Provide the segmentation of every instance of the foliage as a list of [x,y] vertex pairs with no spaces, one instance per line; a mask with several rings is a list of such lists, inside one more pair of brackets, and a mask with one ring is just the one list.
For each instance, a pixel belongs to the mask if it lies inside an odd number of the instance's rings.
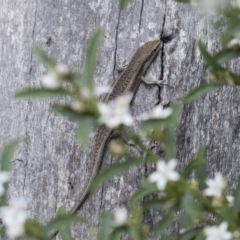
[[[219,51],[213,54],[209,52],[203,42],[199,41],[199,49],[210,73],[210,83],[203,84],[190,91],[185,97],[183,101],[172,105],[168,112],[163,108],[158,108],[143,118],[139,133],[131,131],[122,124],[117,127],[120,134],[131,141],[141,152],[141,156],[136,156],[126,147],[122,143],[115,141],[111,148],[113,155],[123,157],[126,161],[112,165],[99,174],[93,182],[91,188],[91,192],[95,191],[100,185],[114,176],[139,165],[148,165],[157,164],[157,170],[148,176],[144,176],[141,182],[141,187],[134,192],[128,202],[128,214],[126,209],[120,209],[115,213],[105,213],[100,216],[100,230],[98,235],[99,239],[108,240],[120,239],[121,235],[128,235],[132,239],[190,239],[240,239],[239,227],[240,219],[240,179],[231,196],[226,180],[220,173],[216,173],[214,179],[207,179],[206,156],[207,147],[201,147],[180,173],[175,170],[176,144],[176,130],[179,116],[184,105],[193,102],[220,87],[224,85],[238,85],[240,81],[240,75],[233,73],[226,63],[239,57],[240,53],[239,26],[240,20],[240,8],[229,7],[220,13],[228,28],[221,34],[222,47]],[[40,47],[35,47],[34,52],[49,72],[40,88],[29,89],[16,93],[15,97],[19,99],[45,99],[66,96],[70,103],[63,105],[56,103],[51,106],[52,111],[65,117],[78,124],[77,136],[82,145],[87,146],[89,133],[93,127],[103,126],[104,122],[100,122],[102,112],[98,102],[99,92],[94,84],[94,72],[97,61],[97,55],[104,32],[100,29],[94,33],[87,48],[86,65],[83,73],[72,71],[66,66],[49,57]],[[74,214],[68,214],[64,207],[59,208],[57,215],[48,224],[43,224],[36,220],[25,219],[23,212],[17,212],[25,221],[23,227],[21,220],[18,224],[20,231],[16,233],[6,221],[2,211],[7,204],[4,190],[8,177],[3,174],[10,169],[9,164],[16,146],[17,142],[13,141],[4,148],[1,160],[0,185],[3,190],[0,212],[4,225],[1,230],[10,236],[16,237],[21,236],[21,228],[25,229],[23,238],[50,239],[51,234],[58,230],[62,239],[67,240],[72,239],[70,228],[73,223],[87,224],[89,229],[94,229],[85,219]],[[143,221],[143,215],[149,211],[155,211],[162,216],[152,227]],[[165,161],[159,160],[159,156],[148,148],[147,141],[155,141],[163,147]],[[119,6],[121,10],[127,7],[131,0],[119,0]],[[173,233],[170,229],[177,224],[185,230]],[[178,2],[190,3],[182,0]],[[128,118],[127,113],[124,117]]]

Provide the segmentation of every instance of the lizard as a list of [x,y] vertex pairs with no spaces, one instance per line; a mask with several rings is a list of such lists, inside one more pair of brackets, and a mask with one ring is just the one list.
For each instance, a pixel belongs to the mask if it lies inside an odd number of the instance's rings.
[[[139,47],[133,56],[131,60],[127,66],[122,72],[115,80],[112,85],[110,93],[106,94],[102,101],[102,102],[107,103],[129,92],[135,94],[141,81],[142,81],[148,84],[156,84],[161,85],[161,80],[152,82],[147,82],[143,76],[151,63],[158,52],[160,48],[161,41],[159,40],[147,41],[144,45]],[[69,212],[71,214],[76,213],[77,211],[82,205],[86,199],[89,194],[89,189],[93,180],[97,174],[100,166],[102,156],[106,145],[112,134],[114,130],[108,129],[104,126],[100,126],[95,134],[94,147],[91,152],[92,162],[84,188],[79,197],[78,201]],[[51,234],[52,238],[56,235],[58,231],[56,231]]]

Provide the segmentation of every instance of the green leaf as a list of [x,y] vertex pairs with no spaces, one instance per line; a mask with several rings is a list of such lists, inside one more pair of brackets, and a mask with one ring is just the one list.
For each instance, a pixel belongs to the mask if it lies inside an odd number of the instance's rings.
[[190,240],[195,239],[198,234],[201,233],[202,229],[200,226],[199,228],[191,229],[185,232],[178,237],[178,240]]
[[131,214],[131,219],[127,229],[127,231],[130,237],[130,239],[134,239],[139,240],[144,239],[140,236],[147,234],[148,230],[147,228],[146,230],[146,224],[145,226],[142,222],[143,216],[143,211],[141,207],[142,206],[136,206],[133,210]]
[[182,206],[186,213],[187,214],[194,220],[195,219],[201,220],[204,219],[204,213],[203,209],[200,204],[196,201],[190,193],[186,193],[182,199]]
[[110,234],[110,236],[107,236],[109,237],[104,239],[114,240],[118,240],[122,238],[121,237],[125,232],[126,234],[127,228],[125,226],[123,227],[119,227],[114,229]]
[[137,240],[141,240],[141,234],[138,227],[138,229],[137,229],[133,227],[131,228],[129,228],[128,231],[130,238],[131,239]]
[[170,115],[169,120],[163,132],[164,136],[163,141],[163,145],[166,157],[166,159],[171,159],[175,157],[176,155],[176,130],[178,122],[179,116],[182,110],[182,106],[184,106],[180,103],[176,104],[173,104],[171,107],[173,111],[174,112]]
[[175,157],[176,155],[176,131],[174,127],[169,126],[164,129],[164,137],[163,142],[165,154],[167,159],[171,159]]
[[199,189],[202,190],[206,188],[206,184],[205,181],[207,177],[207,171],[206,160],[206,156],[207,146],[199,148],[199,149],[196,155],[195,160],[200,163],[195,169],[195,173],[196,177],[197,180],[199,185]]
[[55,68],[56,62],[55,60],[49,57],[45,51],[43,51],[43,49],[39,46],[35,46],[34,45],[33,52],[38,58],[47,69],[52,70]]
[[224,49],[218,52],[214,57],[217,61],[219,64],[223,64],[229,61],[239,57],[240,55],[240,50],[231,49],[227,48],[228,49]]
[[142,199],[146,196],[157,191],[157,189],[155,185],[153,184],[149,184],[149,187],[144,187],[139,189],[130,197],[129,201],[129,205],[132,206]]
[[161,236],[163,232],[164,232],[168,229],[165,228],[169,227],[174,220],[174,213],[169,213],[154,226],[154,234],[153,239],[157,239],[156,240],[160,239]]
[[53,89],[37,88],[31,88],[33,89],[29,89],[21,91],[15,94],[15,98],[28,99],[33,98],[31,99],[40,98],[48,98],[62,96],[72,96],[72,93],[66,90],[61,88],[57,89]]
[[87,118],[82,118],[79,124],[78,129],[78,139],[81,145],[86,146],[88,145],[89,135],[92,129],[94,124],[94,120],[91,118],[85,117]]
[[165,119],[150,119],[142,122],[142,128],[145,129],[145,130],[150,128],[151,129],[153,128],[159,130],[159,128],[163,127],[165,124],[169,122],[170,117],[169,117]]
[[225,202],[221,204],[221,208],[219,208],[219,217],[220,215],[222,219],[223,219],[229,223],[229,225],[230,225],[234,224],[233,225],[237,222],[238,222],[238,220],[234,214],[233,208],[229,206],[229,202],[226,200]]
[[104,30],[102,29],[100,29],[96,31],[91,38],[87,49],[86,64],[85,70],[84,77],[80,79],[79,83],[80,85],[85,87],[92,88],[93,84],[94,71],[95,71],[97,61],[97,57],[98,51],[104,35]]
[[[68,225],[62,225],[59,229],[59,233],[62,239],[63,240],[72,240],[70,226]],[[64,206],[62,206],[58,209],[57,216],[57,217],[61,216],[65,216],[67,215],[66,210]]]
[[119,0],[119,8],[121,11],[125,9],[131,1],[132,0]]
[[1,170],[4,171],[9,171],[10,169],[10,164],[13,159],[14,152],[18,144],[18,140],[13,140],[10,142],[4,147],[1,158]]
[[81,113],[75,112],[71,107],[67,106],[53,105],[51,108],[53,112],[54,112],[68,118],[73,121],[79,121],[83,118],[83,114]]
[[217,84],[201,84],[201,85],[197,87],[190,91],[184,99],[184,103],[189,103],[198,99],[204,96],[208,93],[222,86],[223,85]]
[[55,67],[57,63],[55,60],[48,56],[48,55],[41,47],[36,45],[36,46],[33,47],[33,52],[37,57],[38,59],[44,66],[46,68],[49,70],[54,70]]
[[239,13],[231,12],[234,14],[231,16],[229,16],[230,18],[227,25],[229,25],[225,28],[227,29],[225,33],[220,37],[223,39],[221,39],[223,47],[226,47],[229,42],[233,37],[234,36],[238,34],[239,32],[239,23],[240,23],[238,18],[236,19],[234,19],[235,17],[239,15]]
[[96,191],[101,184],[106,181],[110,179],[110,178],[120,174],[128,170],[132,167],[142,164],[143,164],[143,161],[139,161],[127,159],[129,160],[123,163],[117,163],[110,166],[109,168],[105,169],[100,173],[99,173],[93,181],[90,190],[90,192],[92,192]]
[[[206,155],[207,147],[206,146],[199,148],[199,149],[195,156],[194,157],[188,164],[185,168],[182,174],[182,178],[183,177],[186,179],[188,179],[191,173],[195,170],[201,168],[201,166],[205,166],[203,167],[206,168]],[[204,175],[201,175],[201,177],[207,177],[207,175],[206,171],[204,171]],[[206,178],[202,179],[205,181]]]
[[207,63],[209,70],[212,71],[225,70],[220,66],[222,65],[219,65],[217,61],[214,57],[209,54],[205,47],[203,43],[199,40],[198,45],[200,51],[202,55]]
[[174,236],[169,235],[163,235],[161,239],[164,240],[175,240],[177,239],[172,237]]
[[179,218],[179,221],[183,227],[187,228],[191,228],[193,224],[191,216],[185,211],[184,211]]
[[148,200],[143,203],[143,208],[146,210],[152,209],[155,210],[160,210],[164,209],[165,205],[169,204],[165,201],[167,200],[157,198],[153,198],[155,199]]
[[[45,226],[45,230],[48,234],[49,233],[54,230],[61,231],[61,229],[66,228],[64,229],[70,229],[71,224],[77,223],[81,223],[86,224],[86,220],[82,217],[72,214],[68,214],[62,210],[64,209],[62,208],[60,208],[57,214],[56,218],[55,218]],[[68,231],[70,230],[66,230]]]
[[240,209],[240,177],[238,180],[238,183],[235,190],[233,195],[234,197],[234,213],[237,217],[239,215]]
[[100,228],[99,240],[113,240],[110,237],[113,227],[113,218],[112,214],[106,213],[102,215],[101,214],[99,221],[100,219],[101,230]]
[[43,227],[40,222],[39,222],[35,220],[27,219],[27,221],[25,223],[25,229],[26,235],[32,238],[34,238],[40,240],[49,240],[51,239],[46,233],[43,228]]

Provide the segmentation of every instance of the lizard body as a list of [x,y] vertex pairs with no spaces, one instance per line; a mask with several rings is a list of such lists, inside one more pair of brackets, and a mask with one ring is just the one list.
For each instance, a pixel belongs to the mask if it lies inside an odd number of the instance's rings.
[[[141,81],[141,77],[145,72],[160,48],[160,40],[154,40],[146,43],[142,46],[138,48],[127,67],[118,78],[117,77],[111,87],[112,91],[104,97],[103,102],[107,103],[108,102],[115,99],[120,96],[125,94],[131,92],[135,93]],[[106,128],[102,125],[97,132],[95,138],[94,148],[91,154],[92,158],[92,164],[88,178],[86,184],[77,204],[71,209],[70,213],[75,213],[83,203],[88,193],[89,188],[92,182],[98,171],[98,170],[106,143],[108,140],[112,132],[112,130]]]
[[[125,94],[129,92],[135,93],[141,81],[141,78],[145,73],[149,65],[152,61],[155,56],[158,52],[160,48],[160,40],[153,40],[155,41],[150,41],[138,48],[127,67],[115,81],[112,85],[112,91],[103,98],[103,102],[107,103],[108,102],[115,99],[120,96]],[[84,202],[89,193],[89,189],[91,184],[93,180],[97,174],[101,161],[102,156],[107,142],[112,134],[113,130],[109,129],[103,126],[100,126],[95,136],[94,144],[94,148],[91,153],[91,158],[92,164],[84,188],[79,197],[78,201],[74,207],[70,211],[70,213],[76,213],[81,206]],[[57,231],[52,234],[53,237],[57,234]]]

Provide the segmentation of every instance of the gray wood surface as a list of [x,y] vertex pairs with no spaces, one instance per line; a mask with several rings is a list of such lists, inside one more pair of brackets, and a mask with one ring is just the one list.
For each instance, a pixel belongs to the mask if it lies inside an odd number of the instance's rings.
[[[33,44],[40,44],[52,57],[83,70],[87,43],[94,30],[100,27],[105,27],[105,35],[98,61],[95,80],[98,85],[111,84],[116,74],[115,68],[126,59],[128,61],[139,46],[147,41],[161,37],[168,40],[162,46],[161,52],[147,74],[148,79],[164,78],[169,85],[161,89],[155,86],[148,86],[141,84],[133,103],[132,112],[136,119],[135,130],[139,123],[138,118],[139,114],[149,111],[157,104],[163,101],[180,101],[189,90],[206,81],[208,76],[202,59],[197,48],[197,39],[202,38],[212,52],[218,48],[217,34],[212,32],[207,18],[198,16],[188,6],[171,1],[148,1],[134,0],[125,11],[120,13],[118,9],[118,1],[107,0],[103,1],[87,0],[89,1],[63,0],[59,1],[45,0],[20,1],[16,0],[0,0],[0,135],[2,147],[8,139],[17,138],[21,139],[13,164],[13,177],[11,182],[9,198],[25,198],[28,215],[46,222],[54,216],[58,207],[65,204],[69,210],[75,203],[85,181],[90,164],[89,149],[84,149],[79,146],[75,138],[75,124],[49,112],[49,101],[15,101],[12,96],[18,90],[28,87],[36,87],[41,85],[41,81],[46,71],[32,53]],[[233,187],[239,173],[239,158],[240,146],[239,142],[240,110],[239,104],[240,100],[239,87],[225,87],[192,104],[186,105],[180,120],[178,132],[178,149],[177,154],[180,164],[180,168],[184,166],[201,145],[209,145],[208,156],[209,172],[221,171],[229,178]],[[91,220],[96,227],[99,213],[113,210],[126,203],[128,196],[139,186],[140,178],[145,172],[145,168],[136,168],[124,175],[113,179],[106,184],[94,195],[89,198],[79,212]],[[74,239],[92,239],[89,229],[83,226],[74,227]],[[117,161],[105,153],[103,167]],[[238,72],[237,62],[233,62],[233,68]],[[147,217],[149,221],[155,221],[151,216]]]

